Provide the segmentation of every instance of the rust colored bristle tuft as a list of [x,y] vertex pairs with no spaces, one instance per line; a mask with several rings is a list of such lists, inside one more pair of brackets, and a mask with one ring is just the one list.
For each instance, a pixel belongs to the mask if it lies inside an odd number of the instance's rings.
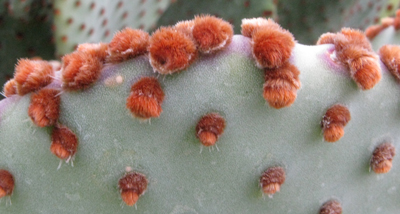
[[395,78],[399,81],[400,81],[400,46],[396,45],[383,45],[379,50],[379,55],[381,60]]
[[326,34],[322,34],[319,38],[316,44],[318,45],[327,44],[333,44],[335,43],[336,33],[324,33]]
[[301,86],[299,78],[300,73],[296,66],[293,65],[287,62],[279,68],[273,69],[265,69],[265,82],[263,86],[263,95],[264,99],[268,102],[270,106],[277,109],[290,106],[296,99],[297,95],[297,91]]
[[286,30],[281,28],[282,27],[277,28],[276,25],[271,24],[258,29],[253,33],[252,38],[252,52],[254,57],[256,61],[257,66],[261,68],[271,68],[269,69],[277,68],[281,66],[286,62],[287,62],[295,45],[295,40],[293,36],[290,32]]
[[335,142],[339,140],[344,134],[344,128],[351,119],[351,115],[350,112],[347,107],[340,104],[335,104],[328,109],[322,119],[321,124],[325,141],[330,142]]
[[38,60],[20,59],[17,64],[15,68],[14,81],[15,79],[18,94],[21,96],[39,89],[46,86],[52,82],[53,69],[50,63],[46,62],[48,61]]
[[335,200],[329,200],[322,205],[320,209],[319,214],[342,214],[342,207],[339,201]]
[[232,39],[233,35],[233,28],[231,24],[221,19],[213,16],[205,15],[195,17],[194,22],[193,30],[192,31],[192,35],[197,45],[199,51],[203,53],[212,53],[216,51],[220,50],[229,45]]
[[15,95],[17,94],[17,90],[16,83],[14,79],[9,79],[11,80],[8,80],[5,84],[3,88],[3,92],[6,97],[13,96],[11,95]]
[[255,31],[266,26],[273,27],[274,27],[279,30],[281,27],[275,22],[271,19],[261,18],[251,18],[249,19],[242,19],[241,30],[242,35],[246,37],[252,38]]
[[0,169],[0,198],[2,198],[5,196],[9,196],[12,194],[14,187],[15,184],[13,175],[8,171],[3,169]]
[[285,174],[285,170],[281,167],[271,167],[262,173],[262,174],[260,178],[260,184],[263,193],[268,195],[271,196],[277,192],[281,191],[280,190],[281,185],[285,182],[286,175]]
[[213,146],[221,135],[223,134],[226,124],[225,125],[225,120],[222,116],[217,113],[211,113],[204,115],[198,122],[196,126],[196,136],[204,146]]
[[36,125],[40,127],[44,127],[54,125],[57,121],[59,116],[60,96],[57,95],[61,92],[58,89],[44,88],[31,95],[31,101],[28,110],[28,114],[32,120]]
[[174,29],[181,32],[190,37],[192,37],[192,33],[194,25],[194,20],[187,20],[185,21],[181,21],[177,23],[174,25]]
[[130,94],[126,102],[126,106],[131,112],[135,117],[142,119],[149,119],[153,117],[159,117],[162,111],[162,105],[165,95],[161,86],[156,77],[142,77],[141,79],[132,85]]
[[94,44],[90,43],[86,43],[78,45],[77,50],[77,51],[84,52],[85,52],[93,56],[98,58],[100,61],[104,63],[106,59],[108,47],[108,44],[104,43],[98,43]]
[[[346,37],[347,41],[349,41],[352,45],[356,46],[361,47],[369,51],[373,51],[372,47],[368,39],[362,31],[354,29],[348,28],[342,28],[340,33]],[[340,40],[339,41],[340,43]]]
[[59,158],[64,160],[67,159],[67,160],[74,156],[77,151],[78,143],[79,145],[78,140],[76,135],[67,127],[63,125],[58,124],[53,128],[51,137],[52,143],[50,149],[50,150],[53,154]]
[[140,196],[144,194],[147,188],[148,183],[147,179],[145,175],[137,172],[131,172],[121,177],[118,183],[118,184],[120,191],[122,200],[129,206],[131,206],[135,205]]
[[88,88],[92,84],[100,77],[101,71],[103,65],[101,61],[96,57],[88,53],[79,51],[72,52],[74,53],[66,55],[62,58],[63,63],[62,76],[63,88],[67,90],[80,90]]
[[146,53],[149,43],[149,34],[143,30],[133,29],[127,27],[121,31],[115,34],[108,46],[108,53],[107,62],[116,63],[131,59],[135,57]]
[[375,173],[386,173],[390,171],[392,166],[392,161],[395,155],[395,147],[390,143],[383,143],[374,149],[370,163],[370,165],[372,169]]
[[386,28],[385,26],[381,25],[371,25],[373,26],[369,26],[365,31],[365,34],[367,38],[371,40],[377,36],[380,32]]
[[169,27],[162,27],[152,34],[149,44],[149,54],[150,62],[154,70],[162,74],[169,74],[181,71],[187,68],[197,57],[197,50],[194,41],[188,36],[184,33],[173,28]]

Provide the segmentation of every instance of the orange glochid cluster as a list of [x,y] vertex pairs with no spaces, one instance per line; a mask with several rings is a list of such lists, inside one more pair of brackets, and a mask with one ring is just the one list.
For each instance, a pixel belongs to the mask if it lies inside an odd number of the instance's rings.
[[395,155],[395,147],[390,143],[383,143],[378,146],[377,146],[373,152],[370,164],[371,169],[376,173],[385,173],[389,172],[392,167],[392,161]]
[[373,88],[381,79],[381,69],[379,65],[379,59],[372,49],[371,45],[364,33],[358,30],[348,28],[344,28],[338,33],[328,33],[321,35],[316,45],[327,44],[333,44],[335,47],[335,53],[333,60],[342,64],[348,68],[351,76],[361,90],[366,90]]
[[111,41],[108,45],[108,55],[106,61],[112,63],[116,63],[131,59],[135,57],[146,53],[149,43],[149,34],[144,31],[136,29],[132,29],[128,27],[117,33],[116,33]]
[[193,20],[178,22],[175,26],[169,27],[162,27],[153,33],[150,39],[148,51],[151,65],[153,66],[154,70],[162,74],[169,74],[181,71],[187,68],[198,56],[198,52],[205,54],[215,53],[215,52],[223,49],[230,43],[233,36],[233,29],[232,25],[222,19],[207,15],[200,15]]
[[280,190],[281,185],[284,183],[286,178],[285,171],[282,167],[276,166],[278,167],[271,167],[264,171],[261,176],[259,181],[263,194],[267,194],[270,197],[277,192],[281,191]]
[[60,124],[56,124],[52,130],[50,151],[56,156],[60,159],[65,160],[67,162],[72,159],[77,151],[78,143],[79,145],[77,137],[69,128],[65,126]]
[[381,60],[394,77],[399,81],[400,81],[400,46],[396,45],[385,45],[380,48],[378,52]]
[[3,169],[0,169],[0,198],[11,195],[13,191],[15,183],[13,175],[8,171]]
[[[17,64],[15,68],[14,79],[16,92],[21,96],[26,94],[37,90],[46,86],[52,82],[52,77],[54,72],[52,67],[50,63],[46,61],[40,60],[20,59]],[[11,93],[13,87],[10,88],[11,84],[5,91],[8,90],[6,93],[8,94]]]
[[394,18],[390,17],[386,17],[381,19],[381,24],[369,26],[365,31],[366,36],[371,40],[375,38],[380,32],[391,26],[393,26],[396,31],[400,29],[400,10],[397,10]]
[[344,134],[344,128],[351,119],[351,115],[350,112],[347,107],[340,104],[335,104],[328,109],[323,117],[321,124],[323,132],[324,140],[327,142],[335,142],[339,140]]
[[16,85],[16,81],[13,79],[9,79],[11,80],[8,80],[5,84],[3,88],[3,93],[5,97],[11,97],[9,96],[14,95],[18,94],[17,91]]
[[196,136],[200,141],[202,145],[207,146],[213,146],[217,142],[219,137],[223,134],[226,124],[225,125],[225,120],[222,116],[217,113],[209,113],[201,117],[196,126]]
[[47,88],[43,88],[36,92],[31,95],[31,99],[30,104],[28,110],[28,114],[34,123],[35,124],[40,127],[44,127],[54,125],[57,121],[59,116],[60,96],[57,95],[61,92],[57,89]]
[[161,86],[156,77],[143,77],[132,85],[130,93],[126,101],[126,106],[131,112],[135,117],[142,119],[149,119],[153,117],[159,117],[162,111],[162,105],[165,95]]
[[148,182],[146,177],[144,174],[136,172],[130,172],[126,174],[119,180],[118,185],[119,187],[122,200],[129,206],[131,206],[135,205],[140,196],[144,194],[147,188]]
[[289,106],[294,103],[297,96],[297,91],[302,86],[299,77],[300,73],[296,66],[290,63],[289,59],[296,42],[292,34],[288,31],[282,28],[275,22],[271,19],[259,18],[255,18],[251,19],[242,19],[242,34],[251,39],[252,53],[258,67],[264,69],[265,73],[265,81],[263,89],[263,96],[270,106],[277,109]]
[[336,200],[329,200],[322,205],[320,209],[319,214],[342,214],[342,207],[340,202]]

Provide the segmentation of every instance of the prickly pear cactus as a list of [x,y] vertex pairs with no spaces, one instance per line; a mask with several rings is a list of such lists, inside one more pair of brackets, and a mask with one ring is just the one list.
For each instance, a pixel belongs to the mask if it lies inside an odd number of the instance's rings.
[[[101,44],[80,46],[76,52],[63,58],[63,68],[51,75],[54,80],[48,85],[44,72],[50,69],[44,62],[21,61],[16,68],[15,82],[7,85],[8,98],[0,102],[0,168],[12,173],[12,178],[3,170],[0,174],[0,194],[4,196],[0,204],[1,213],[266,213],[365,213],[397,213],[399,209],[398,179],[400,166],[395,153],[399,139],[399,83],[379,60],[359,31],[345,29],[336,34],[328,34],[320,38],[320,45],[308,46],[296,42],[291,34],[272,21],[264,19],[243,20],[242,35],[231,36],[232,30],[225,21],[211,19],[207,16],[156,31],[148,38],[144,32],[126,30],[107,45],[107,53]],[[49,96],[33,87],[33,83],[46,85],[45,90],[56,90],[56,95]],[[147,46],[148,53],[136,55],[139,51],[138,42]],[[35,72],[33,77],[43,77],[29,83],[30,72]],[[31,86],[19,82],[20,78],[25,79]],[[56,122],[49,119],[58,114]],[[124,48],[127,43],[135,45]]]

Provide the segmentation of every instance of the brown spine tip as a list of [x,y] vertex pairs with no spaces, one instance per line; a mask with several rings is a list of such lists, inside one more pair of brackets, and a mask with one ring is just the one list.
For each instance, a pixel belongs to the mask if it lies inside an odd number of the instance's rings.
[[396,45],[383,45],[379,50],[379,55],[381,60],[394,77],[399,81],[400,81],[400,46]]
[[165,95],[161,86],[156,77],[142,77],[141,79],[132,85],[130,94],[126,102],[126,106],[131,112],[134,116],[143,119],[148,119],[152,117],[159,117],[162,111],[162,107],[161,106],[163,102]]
[[17,94],[17,88],[16,83],[14,79],[9,79],[11,80],[8,80],[5,84],[3,88],[3,93],[5,97],[7,97]]
[[122,200],[129,206],[131,206],[135,205],[140,196],[144,194],[147,188],[148,183],[147,179],[145,175],[137,172],[130,172],[122,177],[119,181],[119,187],[121,195]]
[[285,175],[285,170],[281,167],[271,167],[262,173],[260,180],[260,183],[263,193],[269,195],[270,197],[275,193],[280,191],[280,187],[285,181],[286,176]]
[[265,69],[265,82],[263,86],[263,95],[264,99],[268,102],[270,106],[277,109],[290,106],[292,104],[293,104],[297,96],[297,91],[301,86],[299,78],[300,73],[296,66],[293,65],[287,62],[280,67],[273,69]]
[[51,152],[59,158],[62,159],[66,159],[67,161],[73,157],[77,151],[78,144],[78,140],[76,135],[67,127],[59,124],[58,124],[53,128],[51,137],[52,143],[50,148]]
[[254,18],[246,19],[242,19],[241,30],[242,35],[246,37],[252,38],[253,34],[257,29],[262,28],[266,26],[275,27],[276,29],[280,29],[280,28],[279,24],[278,24],[271,19],[261,18]]
[[108,52],[109,54],[107,58],[107,62],[116,63],[131,59],[135,57],[146,53],[149,43],[149,35],[146,31],[133,29],[127,27],[121,31],[115,34],[111,41],[108,45]]
[[14,79],[16,83],[17,92],[21,96],[39,89],[46,86],[52,82],[52,78],[53,72],[52,66],[46,61],[38,60],[20,59],[17,64],[15,68]]
[[334,200],[330,200],[326,202],[321,206],[319,214],[342,214],[342,207],[339,201]]
[[257,66],[261,68],[277,68],[281,66],[288,60],[295,45],[295,40],[292,34],[288,31],[277,27],[273,24],[269,24],[255,30],[252,36],[252,52],[254,57],[256,61]]
[[373,152],[372,157],[370,163],[372,170],[376,173],[385,173],[389,172],[392,166],[392,161],[395,155],[395,147],[390,143],[384,143],[375,148]]
[[86,43],[82,44],[79,44],[76,51],[85,52],[92,55],[92,56],[97,57],[100,61],[104,63],[106,59],[108,47],[108,44],[104,43],[98,43],[94,44],[90,43]]
[[184,33],[173,28],[169,27],[162,27],[152,34],[149,43],[149,54],[150,62],[154,70],[162,74],[169,74],[180,71],[185,69],[196,59],[197,55],[197,50],[194,41],[188,36]]
[[44,88],[35,93],[31,95],[31,101],[28,110],[28,114],[32,120],[37,126],[42,127],[53,125],[57,122],[59,115],[60,97],[57,95],[61,92],[56,89]]
[[227,46],[231,42],[233,35],[233,28],[231,24],[227,22],[222,19],[212,16],[208,15],[204,15],[195,17],[192,35],[195,40],[197,44],[198,50],[203,53],[212,53],[216,51],[220,50]]
[[14,187],[15,184],[13,175],[8,171],[3,169],[0,169],[0,198],[11,195],[13,191]]
[[225,120],[222,116],[217,113],[210,113],[205,115],[198,121],[198,122],[196,126],[196,136],[204,146],[211,146],[215,145],[216,141],[218,140],[219,136],[223,134],[226,124],[225,125]]
[[328,142],[335,142],[339,140],[344,134],[344,128],[346,125],[351,119],[350,111],[349,111],[347,107],[339,104],[336,104],[329,108],[326,112],[321,122],[322,130],[323,130],[324,140]]
[[88,88],[92,84],[100,77],[101,71],[103,65],[101,61],[96,57],[88,53],[79,51],[72,52],[74,53],[66,55],[62,58],[63,64],[62,74],[63,88],[67,90],[80,90]]

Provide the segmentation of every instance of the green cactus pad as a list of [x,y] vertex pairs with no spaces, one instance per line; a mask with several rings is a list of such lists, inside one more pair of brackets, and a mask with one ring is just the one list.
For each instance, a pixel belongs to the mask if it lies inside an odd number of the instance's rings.
[[[375,146],[387,141],[398,147],[399,137],[399,85],[388,71],[383,67],[382,79],[372,90],[360,91],[343,66],[333,63],[326,54],[334,49],[332,45],[308,46],[297,44],[289,61],[298,67],[302,86],[293,105],[277,110],[268,106],[262,96],[263,72],[256,67],[250,51],[250,39],[236,35],[228,48],[216,54],[201,57],[186,70],[174,75],[160,76],[155,74],[145,55],[122,63],[105,67],[99,81],[88,90],[76,92],[65,92],[61,95],[61,116],[59,122],[69,127],[78,136],[79,144],[73,166],[63,163],[58,171],[59,160],[49,151],[51,128],[39,128],[34,126],[28,117],[29,95],[22,97],[12,96],[0,102],[0,168],[9,170],[15,176],[15,188],[11,197],[12,205],[6,205],[7,197],[0,202],[1,213],[226,213],[317,213],[322,204],[331,199],[339,200],[345,213],[395,213],[400,209],[398,200],[400,196],[398,182],[400,162],[394,157],[392,169],[389,173],[377,175],[369,170],[371,156]],[[131,85],[143,76],[157,76],[165,93],[161,117],[144,122],[132,117],[125,105]],[[334,144],[323,141],[320,124],[323,115],[330,106],[337,103],[343,104],[349,108],[352,119],[346,127],[344,137]],[[137,209],[123,205],[118,188],[118,181],[128,167],[146,175],[149,183],[146,193],[137,201]],[[218,148],[202,148],[195,132],[196,123],[205,113],[216,112],[226,119],[226,129],[217,142]],[[282,166],[286,172],[286,181],[272,198],[262,195],[259,182],[262,172],[272,166]],[[50,87],[59,87],[60,82],[56,82]]]

